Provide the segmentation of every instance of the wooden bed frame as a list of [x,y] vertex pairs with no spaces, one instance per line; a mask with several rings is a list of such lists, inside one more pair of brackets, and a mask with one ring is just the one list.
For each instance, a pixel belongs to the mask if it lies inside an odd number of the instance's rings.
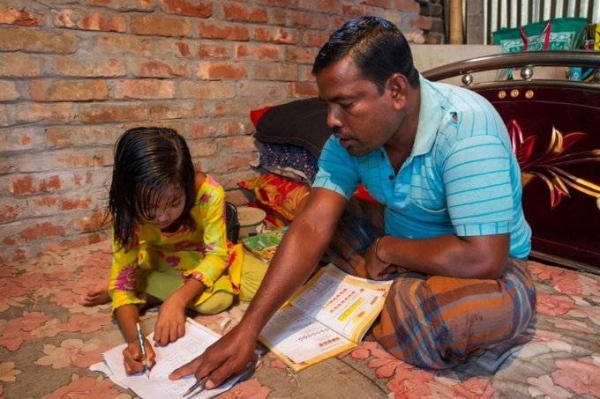
[[[507,126],[521,167],[524,187],[523,204],[527,219],[533,229],[532,258],[562,266],[600,273],[600,68],[600,52],[578,51],[553,51],[494,55],[466,60],[436,68],[423,73],[426,78],[435,81],[461,76],[463,84],[488,99],[496,107]],[[534,79],[535,67],[569,67],[596,68],[590,82],[572,81],[566,79]],[[520,75],[522,79],[476,82],[473,74],[486,71],[501,70],[508,67],[518,68],[514,76]]]

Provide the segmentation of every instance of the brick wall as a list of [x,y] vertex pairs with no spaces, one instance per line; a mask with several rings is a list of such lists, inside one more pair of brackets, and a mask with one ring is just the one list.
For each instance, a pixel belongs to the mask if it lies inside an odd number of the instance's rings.
[[4,0],[0,5],[0,262],[33,256],[43,251],[95,242],[106,237],[106,227],[103,223],[115,139],[126,129],[142,125],[158,125],[176,128],[187,139],[196,163],[203,170],[215,176],[226,187],[230,201],[241,203],[245,198],[236,188],[236,182],[255,175],[248,163],[257,158],[251,135],[253,131],[248,115],[250,110],[317,94],[310,71],[314,55],[333,30],[352,17],[370,14],[385,16],[403,29],[410,41],[423,43],[432,23],[432,17],[419,15],[423,1],[401,0],[266,0],[244,1],[178,0],[90,0],[55,2],[34,2],[27,0]]

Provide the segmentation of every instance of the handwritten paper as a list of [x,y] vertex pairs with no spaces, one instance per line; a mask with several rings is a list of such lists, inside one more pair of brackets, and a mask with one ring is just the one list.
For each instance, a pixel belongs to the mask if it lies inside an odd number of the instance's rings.
[[[179,398],[197,381],[193,374],[178,380],[171,380],[167,377],[172,371],[203,353],[212,344],[221,336],[189,318],[186,321],[186,334],[175,342],[163,347],[154,347],[156,358],[156,364],[152,367],[149,379],[142,373],[130,376],[125,373],[122,353],[127,344],[122,344],[111,349],[103,354],[104,361],[91,366],[90,370],[103,372],[116,384],[124,388],[133,390],[141,399],[170,399]],[[238,381],[239,377],[229,380],[216,389],[203,391],[189,397],[200,399],[210,398],[228,390]],[[152,343],[153,333],[146,338]]]

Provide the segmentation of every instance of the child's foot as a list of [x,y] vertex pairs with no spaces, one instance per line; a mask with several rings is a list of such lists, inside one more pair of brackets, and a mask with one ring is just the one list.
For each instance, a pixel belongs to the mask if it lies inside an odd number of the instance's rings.
[[106,285],[102,285],[97,287],[90,290],[83,299],[82,304],[83,306],[90,307],[106,304],[111,302],[111,298],[106,287]]

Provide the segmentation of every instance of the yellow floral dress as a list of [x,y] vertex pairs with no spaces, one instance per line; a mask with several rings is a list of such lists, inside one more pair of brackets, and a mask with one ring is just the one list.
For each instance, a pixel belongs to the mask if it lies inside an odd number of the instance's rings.
[[145,303],[139,294],[145,292],[164,300],[188,278],[194,278],[202,282],[206,287],[203,293],[189,307],[195,308],[204,302],[217,292],[239,293],[241,275],[242,251],[241,246],[228,243],[226,238],[225,195],[224,188],[209,175],[204,179],[197,179],[196,203],[190,212],[197,226],[194,231],[184,225],[175,233],[165,233],[148,223],[136,223],[134,244],[128,249],[122,248],[113,238],[112,243],[113,257],[108,291],[112,299],[112,312],[124,305]]

